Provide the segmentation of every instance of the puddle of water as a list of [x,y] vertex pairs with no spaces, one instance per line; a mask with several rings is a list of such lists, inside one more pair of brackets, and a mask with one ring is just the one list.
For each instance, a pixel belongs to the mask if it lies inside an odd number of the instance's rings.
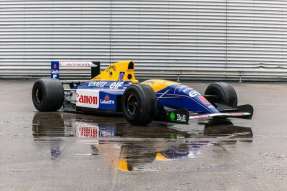
[[200,124],[194,123],[187,126],[174,125],[159,123],[154,123],[147,127],[135,127],[128,124],[120,118],[115,118],[113,122],[107,122],[107,119],[111,120],[113,118],[102,118],[84,115],[63,113],[36,113],[33,119],[32,129],[34,140],[36,144],[49,144],[51,160],[55,160],[61,157],[65,151],[62,147],[63,142],[69,144],[76,143],[88,148],[88,153],[82,153],[81,149],[69,157],[93,157],[102,156],[114,167],[125,172],[136,170],[145,170],[145,164],[149,164],[155,161],[160,161],[185,160],[197,158],[203,149],[209,146],[235,144],[239,141],[246,142],[252,142],[253,135],[251,128],[233,125],[231,121],[210,121]]

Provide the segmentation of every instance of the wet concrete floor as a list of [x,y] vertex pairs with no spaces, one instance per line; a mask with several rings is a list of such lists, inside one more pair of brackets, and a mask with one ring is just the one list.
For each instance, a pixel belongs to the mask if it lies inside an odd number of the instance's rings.
[[[153,123],[147,127],[134,127],[130,125],[121,117],[102,117],[61,113],[36,113],[31,102],[31,93],[32,81],[0,81],[0,191],[30,191],[117,190],[129,191],[140,190],[197,190],[221,190],[287,190],[287,184],[287,115],[287,84],[233,84],[238,91],[240,104],[249,103],[255,107],[254,119],[250,121],[237,119],[218,124],[213,121],[202,124],[193,122],[189,125],[175,125],[159,123]],[[192,83],[191,86],[202,91],[207,85],[202,83]]]

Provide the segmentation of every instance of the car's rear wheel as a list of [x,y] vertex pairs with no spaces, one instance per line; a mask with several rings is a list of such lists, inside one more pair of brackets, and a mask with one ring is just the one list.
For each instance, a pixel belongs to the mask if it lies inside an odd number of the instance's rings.
[[215,104],[217,103],[226,105],[231,107],[235,107],[237,106],[238,98],[237,94],[235,90],[230,84],[223,82],[216,82],[218,83],[213,83],[208,86],[205,92],[206,97],[211,103]]
[[156,96],[152,89],[149,86],[141,84],[137,84],[139,85],[132,85],[126,89],[123,95],[122,100],[122,105],[123,113],[125,117],[131,124],[136,125],[145,125],[149,124],[153,120],[156,113]]
[[59,110],[62,107],[64,99],[64,90],[62,85],[60,81],[56,80],[48,79],[38,79],[34,84],[32,91],[32,100],[35,107],[38,111],[45,112],[50,112]]

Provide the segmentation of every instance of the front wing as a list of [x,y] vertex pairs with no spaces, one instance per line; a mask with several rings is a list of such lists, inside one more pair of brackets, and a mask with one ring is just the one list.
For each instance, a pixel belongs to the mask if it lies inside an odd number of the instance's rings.
[[164,117],[158,120],[165,121],[175,123],[179,123],[188,124],[190,120],[191,121],[197,120],[201,121],[202,120],[219,119],[234,118],[251,119],[253,116],[253,107],[250,105],[243,105],[233,109],[229,111],[227,111],[227,110],[223,112],[206,114],[190,114],[187,110],[183,109],[165,109]]

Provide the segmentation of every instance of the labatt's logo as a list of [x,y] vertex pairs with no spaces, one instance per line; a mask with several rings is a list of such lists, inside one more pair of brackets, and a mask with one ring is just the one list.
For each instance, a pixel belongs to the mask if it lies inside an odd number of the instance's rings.
[[107,95],[104,97],[105,98],[100,100],[101,104],[115,104],[114,100],[111,100],[109,96]]
[[92,96],[80,95],[79,100],[80,103],[87,104],[92,104],[96,105],[98,102],[98,97],[94,96]]

